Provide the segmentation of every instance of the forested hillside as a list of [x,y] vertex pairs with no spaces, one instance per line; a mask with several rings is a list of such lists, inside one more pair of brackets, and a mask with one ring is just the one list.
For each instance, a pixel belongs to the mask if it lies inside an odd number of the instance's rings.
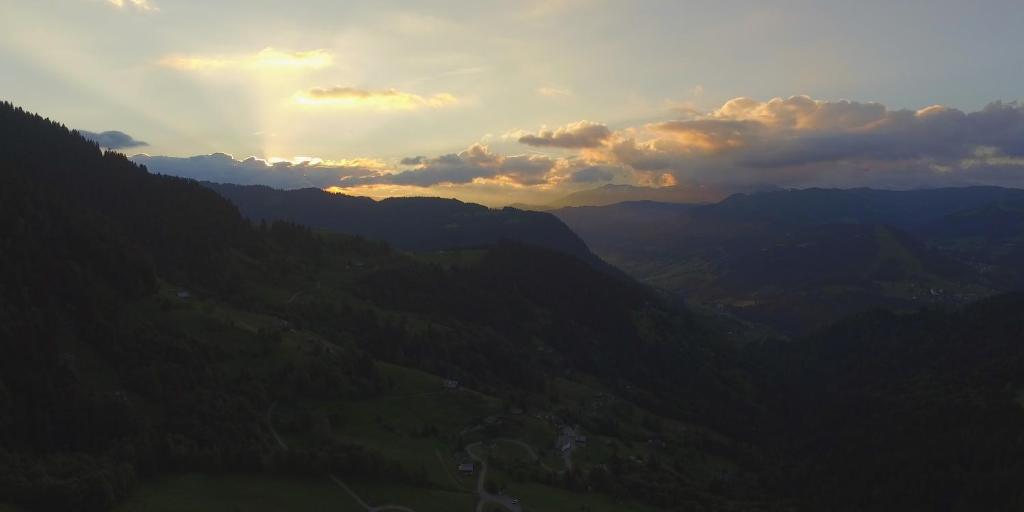
[[1022,231],[1024,191],[997,187],[959,188],[905,191],[861,189],[810,189],[738,194],[712,205],[687,205],[637,202],[599,207],[564,208],[553,212],[578,233],[598,255],[641,281],[684,295],[689,301],[772,327],[785,334],[805,335],[845,316],[878,306],[909,311],[928,304],[963,305],[995,293],[1017,290],[1024,286]]
[[[705,315],[691,313],[673,297],[600,269],[568,253],[501,238],[469,248],[398,251],[381,242],[331,233],[289,222],[248,222],[231,202],[196,182],[154,174],[52,122],[3,103],[0,113],[0,379],[0,507],[33,510],[71,510],[366,509],[389,503],[421,512],[498,508],[510,510],[1017,510],[1022,504],[1024,410],[1024,301],[1015,293],[961,306],[936,301],[917,312],[873,311],[790,340],[760,340],[737,346]],[[889,224],[843,223],[795,227],[757,254],[738,253],[724,283],[813,290],[858,286],[865,278],[895,284],[911,279],[957,279],[969,264]],[[1013,203],[946,213],[950,245],[972,236],[1013,237],[1015,233],[975,228],[977,219],[1014,214]],[[639,218],[691,209],[639,203],[626,208]]]
[[398,249],[423,251],[485,246],[504,240],[521,242],[562,252],[603,268],[603,263],[591,253],[584,242],[558,219],[550,214],[506,208],[498,210],[456,200],[427,197],[417,198],[390,198],[378,201],[368,198],[329,193],[319,189],[277,190],[263,186],[247,186],[227,184],[203,183],[237,205],[243,214],[255,221],[285,220],[319,229],[384,241]]
[[[416,466],[401,463],[342,433],[300,449],[281,450],[267,418],[276,403],[285,429],[305,436],[302,424],[323,405],[385,396],[396,383],[381,364],[420,369],[521,407],[565,408],[556,401],[565,378],[601,388],[651,415],[731,430],[742,402],[743,379],[714,354],[727,350],[678,307],[643,287],[599,271],[570,255],[510,242],[466,250],[407,255],[359,238],[313,233],[309,228],[281,222],[249,224],[232,204],[196,182],[151,174],[118,154],[105,152],[63,127],[5,104],[2,108],[3,214],[2,360],[0,366],[0,490],[5,499],[44,510],[103,510],[127,497],[139,481],[174,472],[257,472],[334,475],[426,486]],[[621,497],[643,497],[632,485],[643,485],[659,504],[687,497],[711,503],[729,498],[710,490],[705,477],[665,474],[661,484],[645,478],[608,487]],[[622,443],[636,420],[619,419],[596,427]],[[461,437],[447,431],[432,433],[459,449]],[[564,411],[581,422],[590,415]],[[332,413],[335,423],[345,424],[344,414]]]
[[938,308],[904,316],[878,310],[853,317],[802,341],[786,344],[768,343],[751,348],[749,355],[761,374],[759,388],[774,419],[765,421],[767,437],[775,439],[781,453],[787,454],[775,470],[788,495],[796,496],[812,510],[1013,510],[1024,506],[1024,491],[1019,484],[1024,464],[1024,295],[1012,294],[981,301],[957,312]]

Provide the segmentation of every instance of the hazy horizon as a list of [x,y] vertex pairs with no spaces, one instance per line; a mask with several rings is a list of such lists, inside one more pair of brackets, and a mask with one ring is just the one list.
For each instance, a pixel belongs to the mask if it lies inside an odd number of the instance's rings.
[[973,185],[1024,186],[1024,107],[1015,102],[1024,67],[1019,30],[1024,17],[1014,2],[989,2],[984,10],[954,2],[850,5],[839,2],[797,2],[771,6],[758,3],[650,2],[630,4],[593,0],[464,5],[456,2],[307,2],[286,8],[270,3],[228,3],[213,11],[204,2],[156,0],[64,0],[29,4],[3,0],[7,17],[0,24],[0,64],[9,71],[0,80],[6,99],[83,131],[104,146],[127,153],[153,171],[232,183],[258,183],[283,188],[317,187],[356,195],[453,197],[494,206],[515,203],[545,204],[574,192],[611,184],[659,187],[678,185],[686,197],[711,199],[754,186],[916,188]]

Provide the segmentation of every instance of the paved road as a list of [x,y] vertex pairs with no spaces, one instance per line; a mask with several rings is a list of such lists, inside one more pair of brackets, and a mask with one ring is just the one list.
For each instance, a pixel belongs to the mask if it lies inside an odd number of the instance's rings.
[[482,443],[478,442],[466,447],[467,453],[480,464],[480,470],[477,485],[477,493],[480,498],[476,508],[476,512],[483,512],[486,504],[491,503],[497,504],[513,512],[521,512],[521,506],[513,503],[513,497],[492,494],[486,491],[485,486],[486,474],[488,466],[486,460],[474,451],[481,447]]

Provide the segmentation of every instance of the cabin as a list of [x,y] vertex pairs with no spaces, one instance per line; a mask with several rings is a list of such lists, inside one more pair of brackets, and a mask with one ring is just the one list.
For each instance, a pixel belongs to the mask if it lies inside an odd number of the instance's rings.
[[444,389],[457,389],[459,386],[459,381],[456,380],[446,379],[442,381],[442,385]]
[[584,445],[587,444],[587,437],[582,435],[580,435],[575,437],[575,442],[580,445]]
[[475,472],[475,467],[473,463],[462,463],[457,466],[458,472],[465,474],[471,474]]
[[190,292],[186,290],[179,290],[176,295],[178,299],[183,300],[187,300],[191,298],[192,296]]

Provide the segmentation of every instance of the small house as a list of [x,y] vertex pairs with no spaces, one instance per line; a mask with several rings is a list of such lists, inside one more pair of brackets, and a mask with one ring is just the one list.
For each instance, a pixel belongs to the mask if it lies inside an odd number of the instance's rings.
[[457,466],[458,472],[465,474],[471,474],[475,471],[475,467],[473,463],[462,463]]

